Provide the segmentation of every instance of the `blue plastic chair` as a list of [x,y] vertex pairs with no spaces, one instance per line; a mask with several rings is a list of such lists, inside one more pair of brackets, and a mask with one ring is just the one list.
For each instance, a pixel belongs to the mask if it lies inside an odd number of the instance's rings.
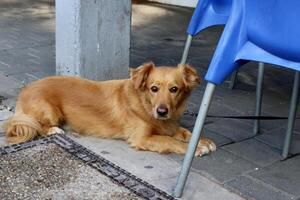
[[[187,59],[192,40],[193,37],[197,35],[203,30],[209,27],[216,25],[224,25],[227,21],[231,11],[232,4],[232,0],[199,0],[191,18],[187,31],[188,34],[185,46],[181,60],[181,64],[185,64]],[[260,62],[258,69],[258,74],[256,94],[256,99],[255,116],[260,116],[261,112],[262,94],[263,77],[264,69],[264,64]],[[231,77],[229,88],[232,89],[235,83],[237,75],[237,71],[234,71]],[[253,130],[254,134],[259,134],[259,120],[254,120],[254,126]]]
[[191,44],[192,38],[198,34],[203,30],[208,27],[216,25],[222,25],[226,24],[227,21],[230,14],[231,8],[232,0],[199,0],[189,24],[187,31],[188,35],[185,46],[184,52],[181,61],[181,63],[186,63],[186,61]]
[[191,165],[204,123],[207,113],[216,85],[221,84],[232,72],[236,70],[248,61],[258,61],[296,70],[289,114],[286,136],[282,155],[286,158],[288,155],[295,118],[299,96],[299,81],[300,59],[300,27],[298,21],[300,18],[300,0],[281,1],[275,0],[233,0],[231,12],[211,62],[207,73],[205,77],[207,84],[198,115],[189,145],[175,189],[174,194],[177,197],[181,196]]
[[206,28],[214,25],[218,25],[225,24],[230,14],[231,8],[232,0],[200,0],[197,5],[195,9],[187,30],[188,34],[193,36],[197,35],[200,31]]

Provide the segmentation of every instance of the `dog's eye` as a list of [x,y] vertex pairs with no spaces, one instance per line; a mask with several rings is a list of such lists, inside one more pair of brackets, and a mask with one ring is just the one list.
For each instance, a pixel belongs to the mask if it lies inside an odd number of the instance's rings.
[[178,90],[178,88],[177,87],[173,87],[168,90],[172,93],[176,93]]
[[153,86],[151,87],[151,91],[155,93],[158,92],[159,89],[157,88],[159,87]]

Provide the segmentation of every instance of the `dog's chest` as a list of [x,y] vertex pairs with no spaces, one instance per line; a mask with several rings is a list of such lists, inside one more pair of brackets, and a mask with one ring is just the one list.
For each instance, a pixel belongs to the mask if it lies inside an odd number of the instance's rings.
[[156,127],[155,126],[154,131],[156,134],[163,135],[174,136],[176,132],[176,127],[165,125],[161,125],[163,126]]

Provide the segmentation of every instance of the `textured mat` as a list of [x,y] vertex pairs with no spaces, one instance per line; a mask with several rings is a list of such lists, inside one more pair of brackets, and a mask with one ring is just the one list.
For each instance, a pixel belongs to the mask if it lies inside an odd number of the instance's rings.
[[174,199],[173,197],[131,174],[98,155],[83,147],[64,135],[52,135],[52,136],[29,142],[0,148],[0,199],[81,199],[107,199],[111,200],[144,199]]

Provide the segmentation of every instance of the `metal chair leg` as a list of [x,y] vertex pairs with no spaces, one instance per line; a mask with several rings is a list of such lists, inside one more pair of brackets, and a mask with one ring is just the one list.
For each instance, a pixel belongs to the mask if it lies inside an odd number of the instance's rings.
[[[256,89],[256,101],[255,112],[255,116],[260,116],[261,114],[261,106],[262,102],[263,88],[264,70],[264,63],[259,62],[258,69],[258,73]],[[254,124],[253,131],[254,135],[258,135],[259,133],[260,124],[260,120],[254,120]]]
[[187,59],[188,55],[192,40],[192,35],[188,35],[187,38],[183,54],[181,60],[180,64],[185,64]]
[[294,80],[294,84],[292,94],[290,105],[288,121],[285,139],[283,148],[282,155],[284,159],[287,158],[289,153],[292,136],[295,120],[296,115],[297,111],[299,96],[299,73],[300,72],[296,71]]
[[203,98],[195,124],[193,131],[185,157],[182,166],[181,171],[177,179],[177,182],[174,191],[174,196],[177,197],[181,197],[184,188],[189,172],[194,156],[200,137],[204,124],[205,120],[209,107],[216,85],[212,83],[207,83],[206,89]]
[[237,70],[233,72],[230,78],[229,87],[228,85],[229,89],[233,89],[237,78],[238,70]]

